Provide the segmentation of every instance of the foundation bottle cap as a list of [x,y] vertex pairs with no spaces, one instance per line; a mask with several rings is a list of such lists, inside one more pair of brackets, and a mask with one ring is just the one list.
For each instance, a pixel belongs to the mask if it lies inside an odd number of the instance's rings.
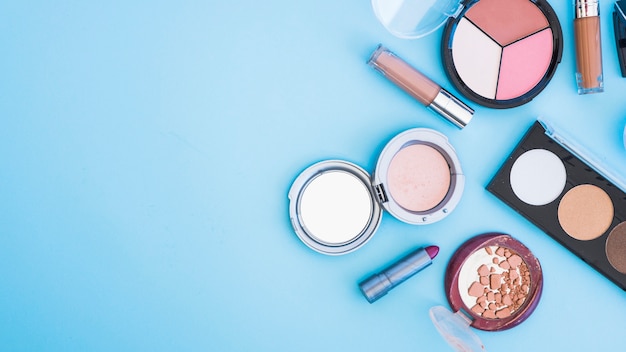
[[445,23],[449,17],[456,17],[463,8],[462,0],[371,0],[372,6],[375,14],[378,19],[389,32],[398,37],[411,39],[420,38],[433,32]]

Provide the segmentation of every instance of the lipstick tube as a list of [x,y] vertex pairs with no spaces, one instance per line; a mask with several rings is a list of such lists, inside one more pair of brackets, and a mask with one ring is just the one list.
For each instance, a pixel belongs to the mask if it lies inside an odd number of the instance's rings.
[[470,121],[473,115],[474,110],[462,102],[450,93],[421,73],[383,46],[379,45],[368,61],[369,65],[381,73],[390,80],[425,106],[439,114],[459,128],[465,127]]
[[599,0],[575,0],[574,39],[575,37],[576,63],[577,68],[576,75],[578,94],[583,94],[604,92],[600,30],[599,4]]
[[412,252],[380,272],[373,275],[359,284],[359,288],[370,304],[373,303],[381,297],[385,295],[392,289],[430,265],[440,250],[438,246],[429,246],[425,248],[420,248]]

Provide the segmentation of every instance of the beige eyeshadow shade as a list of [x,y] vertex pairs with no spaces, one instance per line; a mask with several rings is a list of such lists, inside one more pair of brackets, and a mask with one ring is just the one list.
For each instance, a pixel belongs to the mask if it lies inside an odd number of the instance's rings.
[[570,189],[563,197],[560,202],[558,209],[558,220],[563,230],[571,237],[582,241],[592,240],[600,236],[607,231],[612,221],[614,213],[614,207],[612,201],[606,192],[597,186],[588,184],[583,184]]
[[611,232],[608,237],[606,243],[606,255],[610,264],[618,271],[623,274],[626,274],[626,222],[622,222],[615,227]]
[[441,153],[433,147],[423,144],[414,144],[403,148],[395,154],[390,163],[387,173],[387,185],[389,193],[396,203],[408,211],[420,212],[432,209],[443,201],[449,190],[451,177],[449,165]]

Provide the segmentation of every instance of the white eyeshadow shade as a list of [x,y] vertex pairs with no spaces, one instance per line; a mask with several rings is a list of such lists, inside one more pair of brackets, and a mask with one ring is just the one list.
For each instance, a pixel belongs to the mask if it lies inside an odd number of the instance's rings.
[[522,201],[530,205],[540,206],[545,205],[553,201],[560,195],[564,188],[566,181],[566,170],[561,160],[553,153],[544,149],[532,149],[520,155],[514,163],[511,170],[510,177],[510,184],[515,195]]
[[434,208],[444,199],[448,192],[451,178],[449,165],[441,153],[433,147],[423,144],[414,144],[403,148],[395,154],[390,163],[387,173],[387,185],[389,193],[395,202],[405,209],[416,212],[426,211]]
[[464,17],[459,22],[454,34],[452,45],[452,56],[455,68],[460,78],[469,89],[486,98],[495,99],[502,51],[501,46]]
[[345,243],[355,238],[366,228],[372,216],[373,205],[369,190],[365,184],[355,176],[347,172],[341,171],[327,171],[316,177],[308,183],[302,193],[299,205],[300,216],[303,224],[309,234],[316,239],[329,244],[338,244]]

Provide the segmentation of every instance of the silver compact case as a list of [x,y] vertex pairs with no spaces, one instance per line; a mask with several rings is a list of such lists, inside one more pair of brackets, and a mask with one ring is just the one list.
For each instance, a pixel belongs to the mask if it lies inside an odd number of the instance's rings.
[[423,225],[436,222],[446,217],[458,204],[463,192],[465,180],[457,154],[445,135],[435,130],[424,128],[415,128],[400,133],[390,140],[381,152],[373,175],[351,162],[340,160],[327,160],[316,163],[303,170],[295,179],[289,191],[289,214],[292,225],[297,235],[308,247],[323,254],[338,255],[349,253],[364,245],[375,233],[380,223],[383,208],[397,219],[410,224]]

